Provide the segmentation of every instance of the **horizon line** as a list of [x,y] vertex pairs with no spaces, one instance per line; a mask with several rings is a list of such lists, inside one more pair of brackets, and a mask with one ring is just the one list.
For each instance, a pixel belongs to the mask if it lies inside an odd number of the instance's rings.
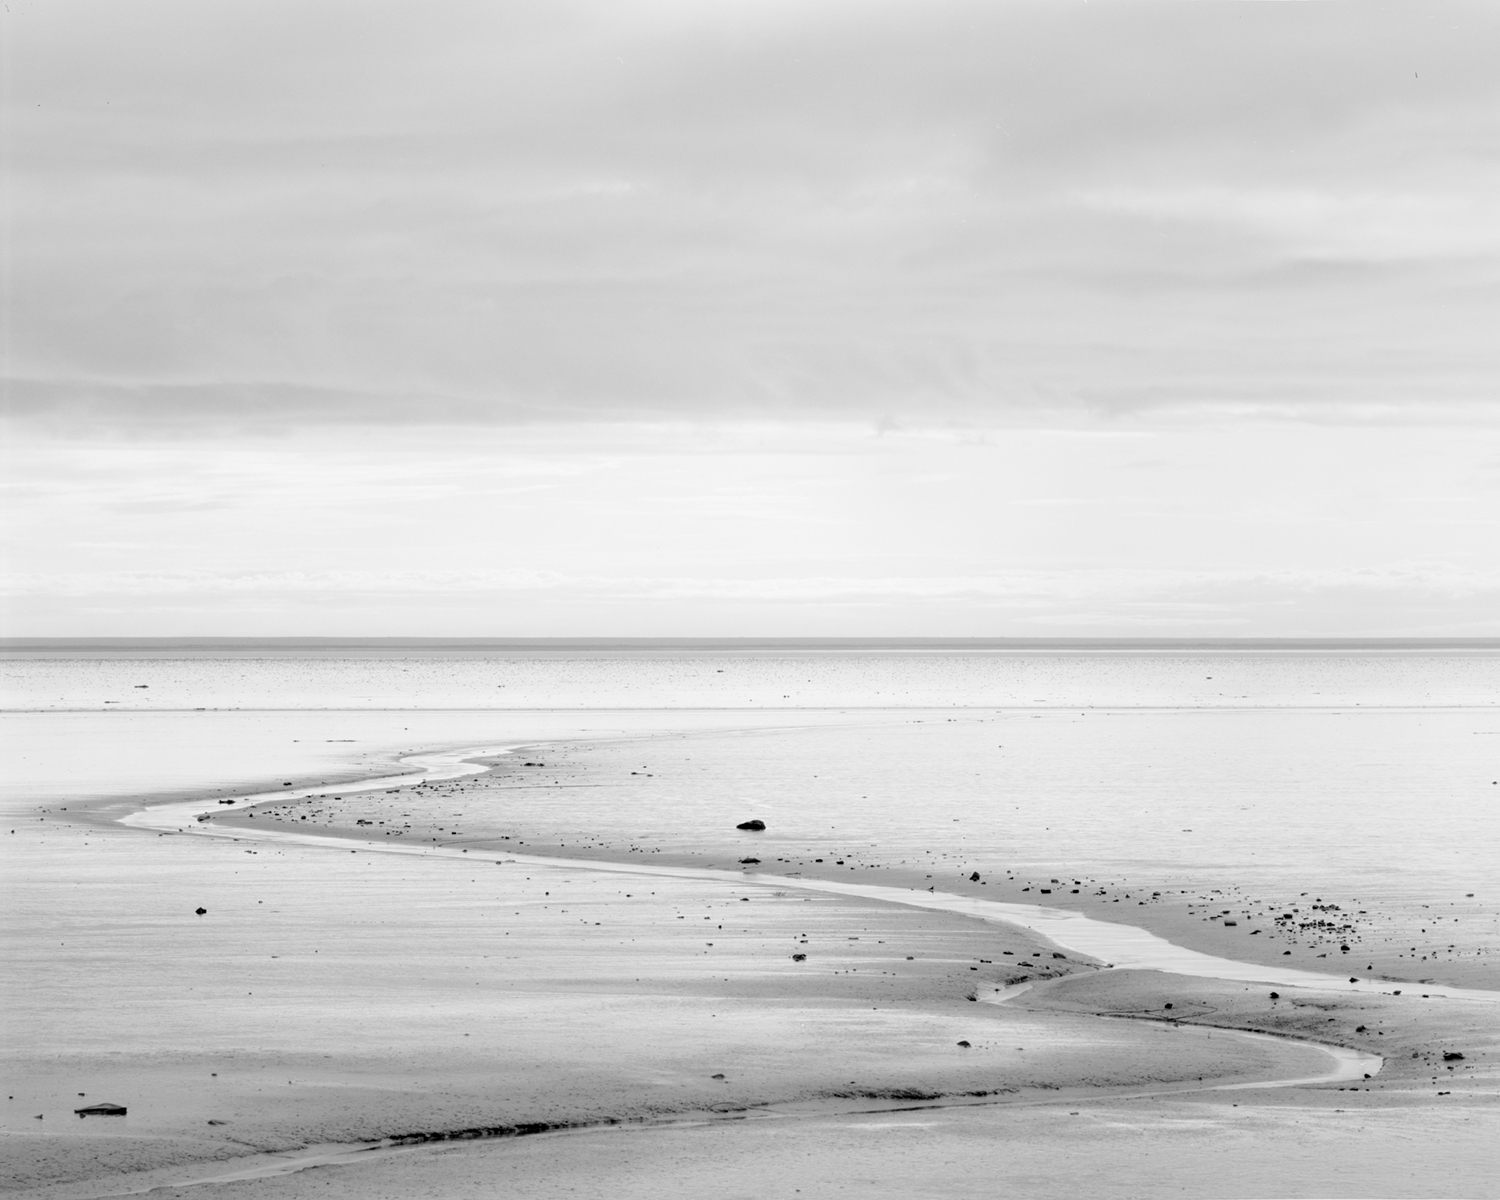
[[757,637],[751,636],[695,637],[606,636],[492,637],[435,636],[333,637],[303,635],[279,636],[0,637],[0,652],[180,650],[404,650],[474,649],[479,650],[639,650],[655,648],[689,650],[763,650],[786,649],[868,650],[1209,649],[1500,649],[1500,637],[943,637],[939,636],[843,637]]

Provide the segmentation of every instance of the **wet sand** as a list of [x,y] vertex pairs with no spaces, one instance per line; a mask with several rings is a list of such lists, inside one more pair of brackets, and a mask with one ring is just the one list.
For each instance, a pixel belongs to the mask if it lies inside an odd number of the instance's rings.
[[[1139,1194],[1145,1161],[1199,1195],[1292,1194],[1293,1163],[1325,1163],[1294,1177],[1307,1194],[1495,1194],[1473,1139],[1497,1133],[1494,1009],[1487,1001],[1285,989],[1123,970],[1105,971],[1033,933],[966,915],[811,889],[796,879],[740,878],[667,855],[628,875],[506,852],[498,830],[391,834],[383,802],[410,809],[410,790],[345,791],[337,813],[328,799],[275,803],[165,836],[71,822],[48,830],[48,854],[29,865],[53,897],[84,887],[77,911],[41,922],[12,965],[41,979],[12,1033],[48,1050],[12,1060],[5,1129],[13,1182],[61,1199],[217,1173],[191,1163],[308,1145],[459,1131],[619,1121],[632,1136],[581,1131],[426,1149],[303,1174],[188,1189],[191,1195],[487,1195],[501,1177],[528,1194],[689,1195],[719,1176],[723,1194],[923,1193],[937,1164],[1012,1182],[1024,1194],[1071,1194],[1115,1159],[1102,1194]],[[1375,1078],[1269,1090],[1224,1087],[1328,1076],[1332,1060],[1314,1042],[1381,1056]],[[1229,1138],[1246,1166],[1235,1182],[1211,1182],[1195,1164],[1216,1138]],[[71,1118],[76,1093],[132,1102],[126,1121]],[[1253,1147],[1289,1136],[1295,1152],[1252,1170]],[[1420,1146],[1398,1157],[1383,1134],[1392,1117]],[[146,896],[130,880],[148,864],[154,884]],[[443,838],[441,854],[387,853],[405,850]],[[1370,1186],[1384,1162],[1400,1186]],[[986,1005],[1023,977],[1031,990]],[[115,861],[80,852],[105,840]],[[90,992],[90,979],[108,983],[109,1002]],[[46,1132],[24,1127],[40,1111]]]
[[[1249,889],[1217,874],[1198,886],[1170,887],[1157,878],[1130,879],[1043,863],[1009,863],[986,849],[967,854],[950,850],[910,857],[869,841],[859,829],[808,836],[805,829],[735,834],[731,809],[711,833],[662,828],[639,810],[639,787],[663,791],[692,787],[692,777],[647,739],[623,738],[556,742],[511,754],[475,757],[490,770],[434,776],[407,791],[318,789],[289,809],[261,810],[260,819],[291,819],[301,830],[409,845],[467,847],[613,865],[628,862],[693,869],[734,869],[807,882],[869,882],[904,890],[934,890],[949,896],[1059,910],[1144,931],[1180,947],[1218,959],[1342,978],[1418,982],[1488,990],[1500,989],[1500,917],[1489,894],[1422,891],[1420,903],[1345,896],[1333,880],[1316,892],[1294,891],[1283,881]],[[213,819],[249,830],[247,818],[223,811]],[[653,759],[651,771],[633,769],[644,756]]]

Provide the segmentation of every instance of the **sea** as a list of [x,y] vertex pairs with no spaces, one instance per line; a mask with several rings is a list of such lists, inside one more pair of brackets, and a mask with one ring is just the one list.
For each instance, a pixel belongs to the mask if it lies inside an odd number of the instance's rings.
[[1,807],[10,816],[96,802],[176,798],[384,774],[405,754],[472,747],[553,747],[571,752],[567,787],[496,794],[488,818],[534,846],[646,843],[666,853],[714,854],[734,816],[766,819],[777,853],[846,855],[866,871],[927,864],[1125,883],[1144,889],[1240,889],[1409,914],[1452,907],[1454,955],[1491,954],[1500,906],[1500,643],[1468,643],[436,642],[298,643],[9,643],[0,662]]

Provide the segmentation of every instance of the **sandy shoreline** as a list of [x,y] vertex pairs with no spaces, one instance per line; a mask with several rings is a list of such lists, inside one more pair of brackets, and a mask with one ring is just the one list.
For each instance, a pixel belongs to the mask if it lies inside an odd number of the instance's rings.
[[[277,803],[351,801],[341,811],[331,805],[318,826],[319,836],[351,840],[373,849],[456,848],[468,853],[513,856],[517,861],[561,865],[579,864],[612,871],[680,872],[687,876],[729,878],[727,871],[759,885],[774,883],[928,907],[1022,924],[1045,938],[1066,943],[1087,959],[1143,969],[1158,969],[1205,976],[1365,991],[1420,988],[1430,994],[1453,994],[1453,989],[1499,999],[1500,992],[1484,984],[1500,981],[1500,963],[1432,965],[1430,971],[1389,974],[1359,959],[1379,956],[1358,943],[1340,955],[1317,950],[1331,939],[1322,929],[1300,936],[1294,922],[1264,929],[1249,920],[1243,935],[1201,917],[1186,917],[1158,892],[1091,886],[1089,880],[987,872],[983,876],[967,862],[948,866],[945,879],[911,868],[881,865],[874,872],[880,883],[849,882],[869,877],[860,867],[803,858],[780,867],[754,859],[732,865],[733,851],[642,853],[640,848],[528,843],[525,852],[474,817],[464,819],[465,832],[457,838],[431,836],[432,830],[408,829],[404,845],[394,846],[379,817],[406,806],[407,798],[395,789],[484,776],[522,761],[509,747],[475,747],[401,758],[411,773],[244,795],[236,808],[155,804],[127,820],[142,827],[190,831],[189,822],[205,818],[249,838],[270,824],[293,833]],[[745,852],[758,854],[759,837],[739,841]],[[936,897],[929,903],[916,894],[925,891]],[[1305,900],[1288,907],[1306,910]],[[1124,897],[1126,909],[1112,909]]]
[[[347,800],[349,814],[372,799],[404,801],[415,780],[406,774],[354,781],[344,778],[323,787],[291,787],[255,804],[220,805],[223,795],[205,796],[203,802],[154,804],[131,819],[133,837],[179,829],[193,836],[170,835],[164,840],[184,847],[215,841],[223,854],[284,854],[327,863],[338,857],[343,876],[363,865],[422,873],[422,895],[440,896],[453,887],[455,865],[494,873],[483,878],[522,913],[537,913],[534,924],[505,930],[535,944],[535,962],[557,962],[559,950],[581,934],[575,929],[561,944],[556,940],[559,916],[548,907],[554,890],[598,916],[597,927],[621,914],[624,879],[650,880],[673,891],[678,909],[709,900],[708,917],[751,914],[730,957],[717,958],[723,923],[689,955],[685,935],[673,930],[678,966],[633,994],[626,976],[643,961],[634,950],[599,967],[600,976],[583,991],[612,998],[615,1018],[640,1022],[665,994],[703,999],[685,1028],[705,1027],[702,1043],[689,1036],[687,1060],[711,1062],[722,1035],[715,1029],[717,1009],[731,1010],[740,1026],[785,1038],[790,1028],[775,1014],[788,1006],[832,1024],[773,1048],[767,1037],[754,1038],[729,1057],[754,1066],[730,1072],[732,1096],[716,1102],[746,1111],[770,1111],[800,1094],[800,1104],[852,1104],[848,1112],[870,1112],[869,1105],[949,1105],[964,1092],[992,1092],[997,1073],[1016,1094],[1004,1096],[1005,1103],[1120,1103],[1192,1089],[1205,1104],[1213,1091],[1245,1089],[1264,1104],[1264,1085],[1270,1078],[1305,1081],[1297,1093],[1375,1109],[1396,1105],[1422,1116],[1444,1081],[1441,1045],[1461,1043],[1469,1048],[1461,1068],[1468,1105],[1493,1100],[1493,1072],[1481,1033],[1494,1025],[1489,995],[1460,999],[1454,989],[1429,987],[1426,1006],[1413,991],[1382,980],[1342,985],[1335,975],[1319,980],[1316,995],[1298,970],[1271,964],[1297,991],[1273,1000],[1260,984],[1266,964],[1255,963],[1247,975],[1224,981],[1151,971],[1146,957],[1132,970],[1098,971],[1092,956],[1065,949],[1063,960],[1051,957],[1060,930],[1100,926],[1117,939],[1134,927],[1115,922],[1083,920],[1059,904],[1057,921],[1033,923],[1029,932],[1016,923],[1037,915],[1038,906],[1014,904],[1023,882],[1010,881],[987,896],[929,893],[924,900],[918,880],[883,884],[705,866],[701,857],[656,854],[650,862],[604,862],[598,848],[559,847],[556,855],[517,852],[467,829],[459,843],[392,845],[388,835],[375,842],[371,827],[352,822],[382,820],[367,807],[347,823],[321,822],[315,835],[274,818],[273,809],[291,804],[328,804],[335,795]],[[331,1129],[387,1135],[413,1132],[398,1121],[424,1115],[444,1124],[426,1126],[428,1133],[512,1125],[530,1115],[548,1121],[690,1118],[692,1112],[714,1112],[711,1093],[698,1097],[674,1079],[672,1094],[651,1102],[660,1109],[656,1117],[637,1112],[642,1065],[628,1066],[613,1083],[606,1073],[590,1080],[584,1104],[568,1097],[573,1085],[559,1083],[584,1063],[565,1040],[596,1018],[577,1011],[550,1038],[542,1035],[531,1086],[518,1093],[509,1082],[501,1120],[463,1125],[464,1113],[497,1110],[484,1100],[502,1077],[480,1069],[464,1097],[456,1102],[412,1092],[408,1081],[373,1106],[342,1106],[336,1122],[317,1104],[303,1110],[305,1136],[317,1139]],[[189,1159],[247,1153],[290,1136],[298,1121],[266,1124],[261,1100],[247,1092],[233,1126],[237,1144],[201,1142],[185,1152]],[[1317,1043],[1346,1047],[1368,1065],[1376,1054],[1388,1064],[1371,1083],[1344,1075],[1337,1080],[1315,1067]],[[854,1060],[827,1048],[844,1040],[830,1032],[875,1000],[861,1022],[871,1022],[870,1035],[883,1040],[882,1053],[861,1052]],[[472,751],[416,757],[410,762],[427,772],[425,783],[471,779],[487,769],[469,762]],[[285,1178],[213,1186],[228,1194],[291,1197],[302,1184]],[[1045,1053],[1024,1056],[965,1034],[981,1016],[997,1038],[1044,1042]],[[642,938],[663,936],[662,925],[685,916],[656,902],[631,929]],[[966,1005],[988,989],[996,994],[1020,977],[1039,985],[1002,1007]],[[78,1184],[57,1183],[36,1193],[59,1198],[103,1194],[84,1172]],[[487,1048],[496,1071],[514,1072],[514,1048],[498,1030]],[[439,1078],[449,1069],[442,1055],[416,1048],[423,1074]],[[342,1167],[352,1189],[371,1186],[367,1172],[377,1169],[370,1159],[358,1167]],[[182,1068],[163,1067],[157,1054],[158,1090],[181,1085]],[[817,975],[793,967],[790,951],[799,946],[817,965]],[[850,936],[851,917],[874,946],[831,945]],[[904,957],[876,948],[903,939],[916,954]],[[747,889],[777,899],[741,910]],[[968,1040],[987,1058],[980,1067],[970,1048],[955,1057],[954,1044]],[[97,1146],[78,1141],[75,1149],[102,1165]],[[1228,1030],[1255,1030],[1278,1037],[1270,1043]],[[166,1181],[157,1165],[137,1182]],[[387,1046],[376,1050],[374,1062],[395,1062]],[[68,1149],[55,1142],[38,1150],[42,1157]],[[611,1034],[600,1026],[596,1051],[608,1046]],[[142,1150],[132,1160],[136,1169],[149,1163],[150,1153]],[[809,935],[809,912],[826,913]],[[524,987],[522,975],[504,980],[508,988]],[[1076,1062],[1068,1056],[1088,1045],[1095,1047]],[[927,1022],[913,1041],[911,1021]],[[828,1060],[809,1071],[810,1054]],[[1171,1055],[1163,1058],[1163,1034],[1170,1039]],[[57,1062],[34,1066],[44,1072],[57,1070]],[[348,1069],[335,1063],[329,1081]],[[886,870],[880,878],[900,881],[900,875]],[[132,1168],[124,1160],[107,1175]],[[536,880],[518,877],[527,869],[537,874]],[[535,1020],[535,1001],[523,1009]],[[973,1097],[974,1102],[994,1104],[991,1097]],[[1199,960],[1178,955],[1176,965]],[[46,1169],[32,1181],[45,1185]],[[1309,1090],[1306,1080],[1326,1079]],[[68,1172],[83,1169],[76,1157]],[[1213,1027],[1224,1031],[1213,1045]],[[1010,944],[1008,957],[995,947]],[[1161,953],[1153,938],[1149,953]]]

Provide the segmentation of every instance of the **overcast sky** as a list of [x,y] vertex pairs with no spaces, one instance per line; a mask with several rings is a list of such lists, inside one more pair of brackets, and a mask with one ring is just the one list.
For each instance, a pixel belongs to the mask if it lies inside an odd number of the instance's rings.
[[1500,7],[1492,3],[1045,3],[846,0],[543,3],[6,0],[5,625],[8,634],[1500,635]]

